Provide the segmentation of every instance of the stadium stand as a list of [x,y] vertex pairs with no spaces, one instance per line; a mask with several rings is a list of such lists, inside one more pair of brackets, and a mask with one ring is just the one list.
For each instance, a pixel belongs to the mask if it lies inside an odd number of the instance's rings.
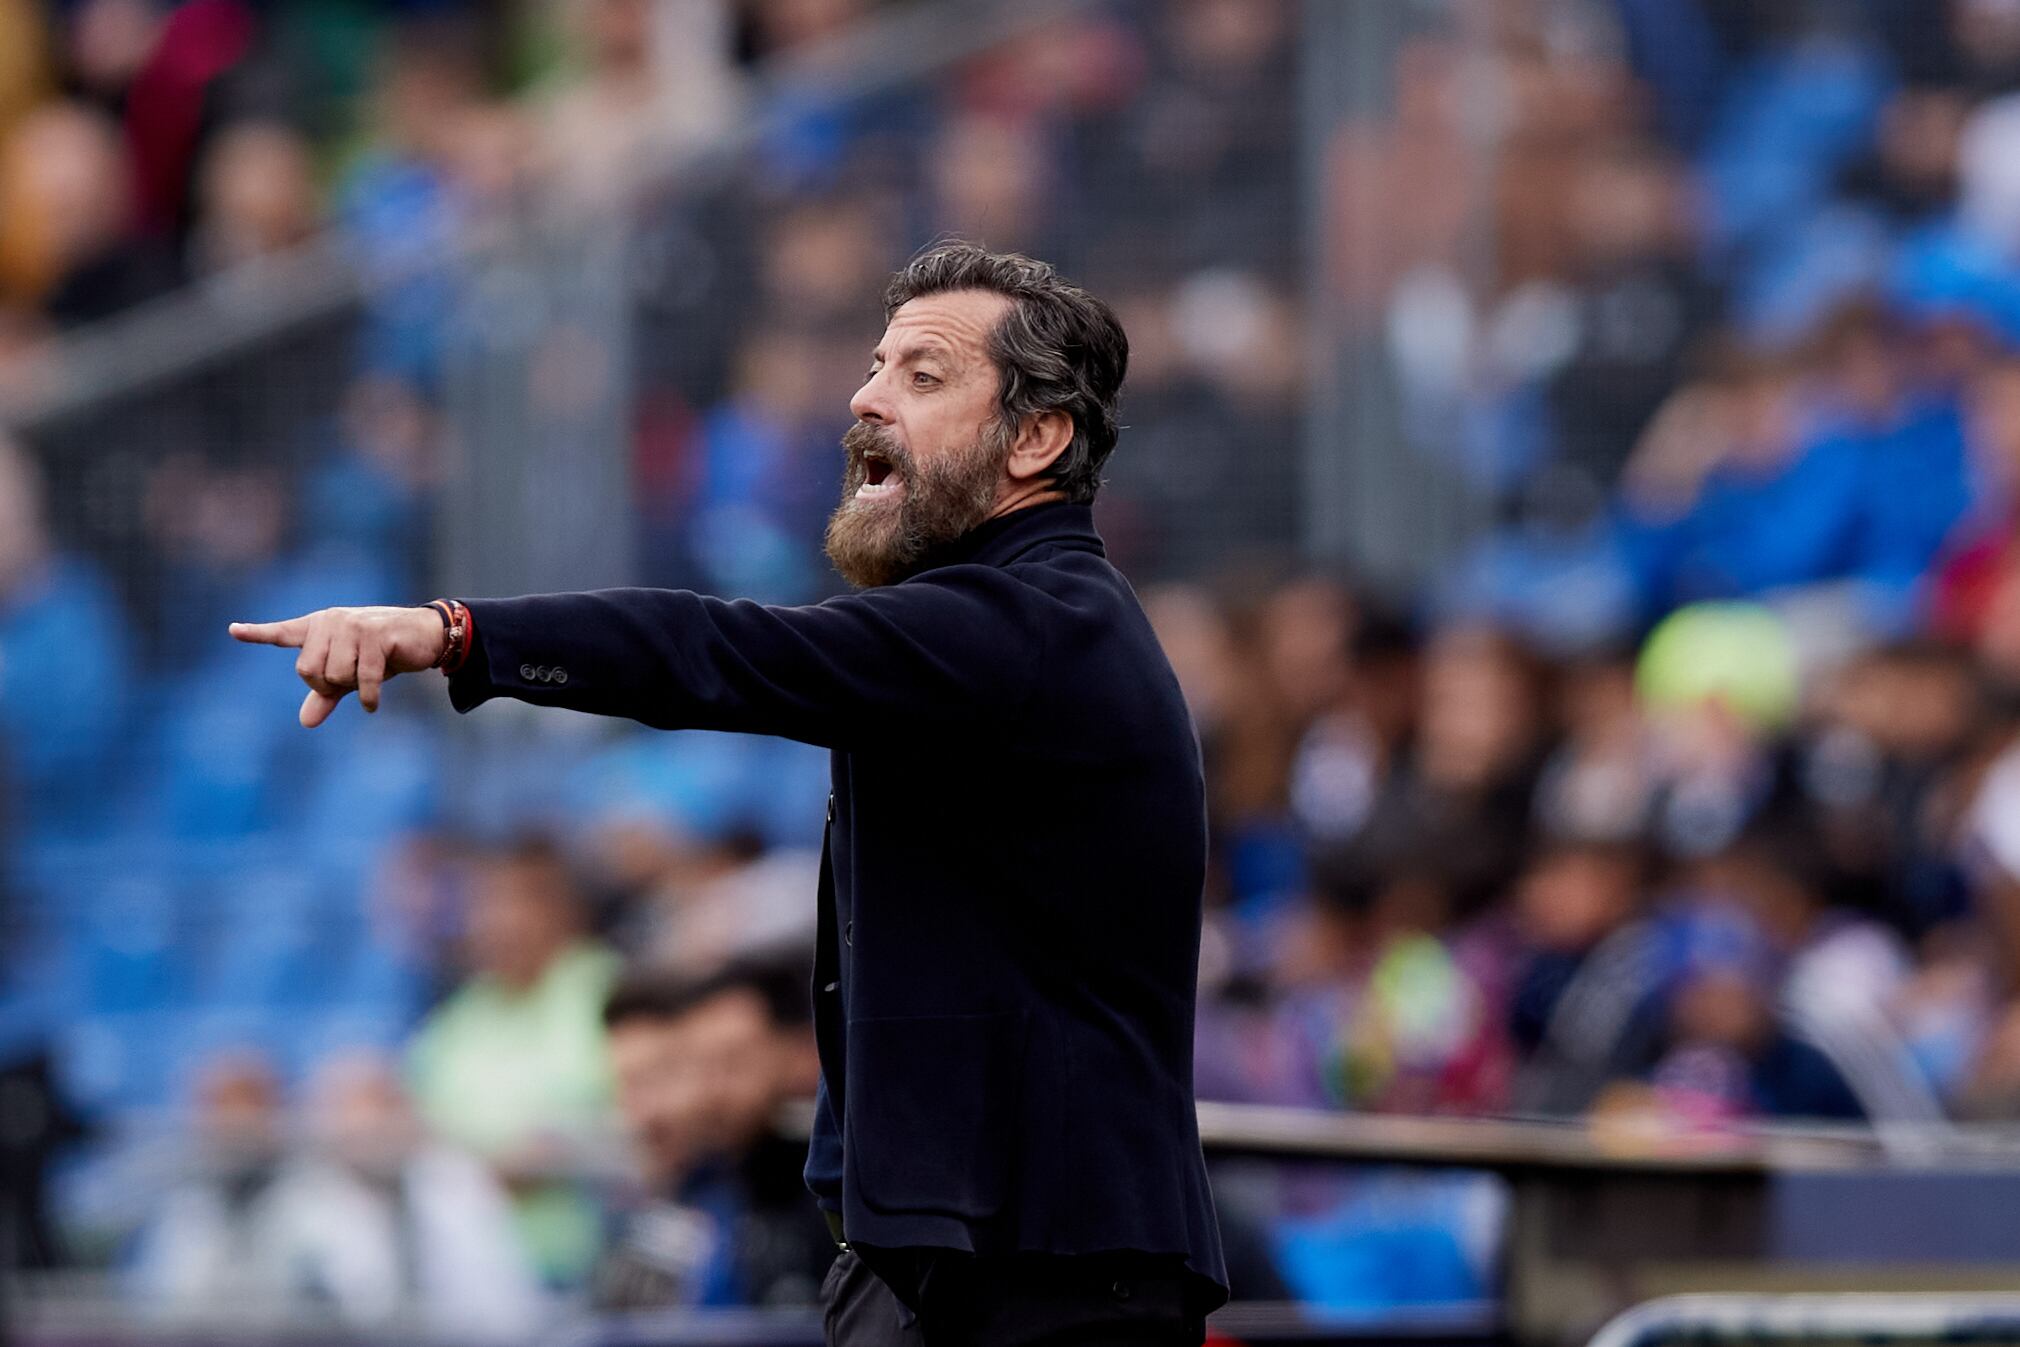
[[[0,0],[0,788],[5,815],[0,1061],[37,1073],[99,1135],[67,1150],[50,1209],[19,1212],[23,1257],[96,1270],[141,1313],[162,1303],[143,1250],[183,1171],[148,1157],[199,1126],[203,1082],[256,1059],[290,1139],[312,1132],[331,1062],[398,1059],[436,1136],[483,1150],[551,1295],[577,1294],[606,1216],[635,1209],[596,1062],[582,1063],[601,1134],[480,1144],[429,1114],[421,1033],[460,985],[511,1000],[471,958],[473,892],[529,839],[556,847],[597,948],[699,972],[805,936],[804,854],[819,826],[825,759],[798,746],[524,718],[501,706],[456,723],[424,679],[303,736],[294,685],[223,626],[339,603],[640,582],[804,602],[836,589],[819,549],[841,425],[892,265],[943,231],[1036,252],[1116,302],[1133,342],[1123,441],[1099,510],[1112,554],[1139,585],[1195,711],[1215,826],[1197,1073],[1212,1100],[1354,1114],[1553,1115],[1701,1140],[1764,1122],[2011,1123],[2020,1109],[2020,567],[2012,533],[2020,498],[2020,11],[1992,0],[1729,3],[1719,0],[1338,7],[1245,0],[912,6],[845,0],[582,0],[577,4]],[[1222,1172],[1229,1228],[1253,1227],[1257,1286],[1348,1316],[1472,1306],[1499,1295],[1509,1190],[1484,1173],[1289,1168]],[[1337,69],[1372,69],[1371,93],[1328,104]]]

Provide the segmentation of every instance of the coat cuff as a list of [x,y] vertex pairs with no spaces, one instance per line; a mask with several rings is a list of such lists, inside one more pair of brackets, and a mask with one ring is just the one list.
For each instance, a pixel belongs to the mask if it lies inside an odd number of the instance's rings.
[[487,627],[495,630],[496,623],[486,624],[483,611],[489,606],[485,601],[460,600],[471,615],[471,638],[467,655],[458,669],[447,676],[451,706],[459,713],[465,713],[498,694],[491,677],[491,663],[487,646]]

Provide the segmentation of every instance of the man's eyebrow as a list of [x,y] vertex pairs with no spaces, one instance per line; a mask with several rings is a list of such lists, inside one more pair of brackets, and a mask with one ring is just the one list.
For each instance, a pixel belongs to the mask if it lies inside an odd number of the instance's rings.
[[[900,363],[916,361],[923,359],[939,359],[950,364],[959,363],[951,348],[941,343],[930,341],[924,341],[900,348],[897,359]],[[873,361],[882,362],[886,360],[885,351],[880,347],[872,354]]]

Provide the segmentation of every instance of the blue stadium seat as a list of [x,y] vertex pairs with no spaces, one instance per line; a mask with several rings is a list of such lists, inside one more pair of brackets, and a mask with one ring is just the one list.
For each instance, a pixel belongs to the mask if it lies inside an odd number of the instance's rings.
[[322,942],[325,912],[322,876],[299,870],[254,869],[224,877],[208,895],[216,918],[202,985],[203,1005],[283,1007],[316,1003],[329,976],[330,960]]
[[170,1007],[187,994],[177,895],[174,886],[158,875],[136,873],[105,877],[101,883],[90,884],[75,897],[76,905],[58,929],[84,1005],[97,1013],[130,1013]]
[[169,1017],[127,1013],[86,1015],[67,1022],[56,1037],[59,1080],[68,1098],[86,1114],[117,1114],[164,1107],[176,1085],[169,1050],[173,1035],[167,1028]]

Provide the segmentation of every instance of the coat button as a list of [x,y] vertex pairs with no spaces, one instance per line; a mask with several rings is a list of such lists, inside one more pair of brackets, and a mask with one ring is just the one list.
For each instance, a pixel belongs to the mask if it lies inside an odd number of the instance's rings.
[[522,678],[532,680],[536,678],[536,674],[535,667],[529,664],[522,664],[519,671]]
[[836,810],[836,803],[834,794],[831,792],[827,800],[826,817],[829,824],[834,821]]
[[1118,1280],[1111,1286],[1111,1291],[1116,1301],[1128,1301],[1132,1294],[1131,1288],[1126,1281]]
[[835,993],[838,989],[839,984],[835,981],[831,981],[822,988],[822,992],[830,994]]
[[844,941],[846,945],[852,946],[853,921],[851,920],[844,924]]
[[553,671],[552,680],[555,684],[560,685],[566,684],[569,676],[566,670],[557,667]]

